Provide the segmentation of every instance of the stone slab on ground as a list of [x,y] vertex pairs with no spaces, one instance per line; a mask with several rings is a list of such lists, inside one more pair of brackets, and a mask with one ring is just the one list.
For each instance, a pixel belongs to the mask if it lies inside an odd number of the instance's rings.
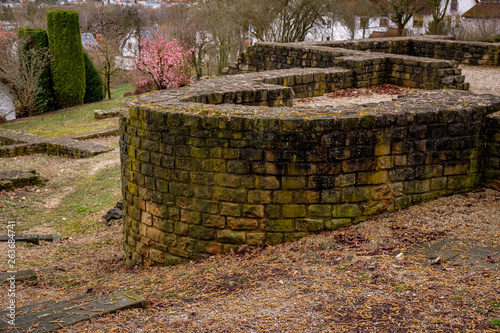
[[446,263],[451,265],[472,266],[478,266],[490,269],[500,270],[500,248],[486,247],[481,247],[461,239],[455,238],[452,236],[448,236],[433,241],[420,244],[413,247],[408,253],[410,255],[421,254],[426,255],[430,260],[430,264],[440,258],[438,262]]
[[12,273],[10,272],[0,273],[0,283],[7,281],[13,277],[15,278],[15,281],[33,280],[37,280],[37,275],[35,271],[30,269],[28,270],[19,270]]
[[[113,294],[79,297],[64,301],[51,301],[33,304],[22,307],[16,309],[15,326],[19,332],[47,332],[69,326],[88,319],[131,308],[144,307],[146,303],[146,300],[132,291],[118,292]],[[0,332],[9,332],[7,312],[0,313]]]
[[94,118],[97,119],[101,119],[117,117],[129,111],[125,108],[113,108],[115,109],[101,110],[94,110]]
[[[14,236],[14,240],[17,242],[29,242],[38,245],[40,241],[56,242],[62,239],[58,236],[50,235],[42,235],[32,234],[20,235],[18,234]],[[12,238],[7,235],[0,235],[0,242],[4,242],[8,240]]]
[[[32,243],[38,245],[39,245],[40,238],[39,235],[33,234],[29,234],[23,235],[17,234],[13,236],[13,237],[16,242],[21,242]],[[10,240],[8,239],[12,239],[12,237],[8,235],[0,235],[0,242],[6,242]]]
[[107,152],[113,149],[103,145],[94,144],[89,142],[80,141],[67,137],[43,137],[2,128],[0,128],[0,140],[3,145],[0,145],[0,157],[8,157],[33,154],[36,153],[45,153],[50,155],[65,156],[73,158],[84,158]]
[[17,187],[21,187],[31,185],[38,185],[43,183],[43,181],[40,177],[36,172],[36,170],[13,170],[15,171],[3,172],[0,173],[0,190],[10,190]]
[[77,140],[83,140],[97,138],[101,137],[114,136],[119,134],[119,128],[114,128],[116,129],[112,129],[95,132],[82,134],[69,136],[69,138]]

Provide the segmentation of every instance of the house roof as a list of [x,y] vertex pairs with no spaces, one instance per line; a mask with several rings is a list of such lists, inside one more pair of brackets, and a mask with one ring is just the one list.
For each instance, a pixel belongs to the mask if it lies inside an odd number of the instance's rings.
[[500,18],[500,2],[482,2],[477,4],[470,9],[462,15],[462,17],[469,18]]
[[81,37],[82,45],[84,48],[84,49],[88,49],[92,47],[94,47],[98,45],[97,42],[92,33],[81,33]]

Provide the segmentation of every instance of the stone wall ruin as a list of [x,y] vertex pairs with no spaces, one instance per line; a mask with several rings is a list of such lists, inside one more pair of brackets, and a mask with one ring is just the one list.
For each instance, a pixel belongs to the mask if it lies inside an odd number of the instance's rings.
[[[349,54],[319,46],[295,45],[259,45],[250,49],[237,70],[246,70],[258,63],[266,63],[259,70],[279,67],[289,63],[321,68],[293,68],[220,77],[181,88],[141,96],[120,120],[120,138],[124,207],[124,246],[127,265],[154,263],[172,264],[238,249],[243,243],[252,246],[281,243],[324,230],[331,230],[361,221],[370,215],[388,212],[443,196],[470,190],[483,184],[499,189],[500,171],[500,96],[474,94],[454,89],[437,90],[402,96],[392,101],[375,104],[293,108],[293,96],[314,96],[346,87],[388,82],[391,78],[403,84],[408,80],[428,88],[444,87],[443,78],[461,76],[455,62],[387,54]],[[451,87],[467,89],[462,78],[453,78]],[[394,68],[394,59],[401,59],[402,71]],[[399,77],[390,73],[406,73],[410,76]]]

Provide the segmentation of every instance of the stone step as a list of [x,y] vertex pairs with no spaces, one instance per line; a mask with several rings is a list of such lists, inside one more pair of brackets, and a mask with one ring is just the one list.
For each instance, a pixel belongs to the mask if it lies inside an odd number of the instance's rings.
[[126,309],[142,307],[146,306],[146,300],[132,291],[124,291],[111,294],[79,297],[68,300],[58,301],[50,301],[33,304],[17,308],[15,314],[15,319],[10,318],[8,311],[0,312],[0,332],[8,332],[10,328],[14,332],[48,332],[72,325],[85,320]]
[[128,112],[128,109],[124,108],[113,108],[115,109],[101,110],[94,110],[94,118],[97,119],[102,119],[109,118],[118,117],[122,114]]

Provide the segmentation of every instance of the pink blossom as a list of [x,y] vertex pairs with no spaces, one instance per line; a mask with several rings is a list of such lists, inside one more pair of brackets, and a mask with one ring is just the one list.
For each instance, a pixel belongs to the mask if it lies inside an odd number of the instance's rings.
[[141,51],[138,57],[135,61],[135,67],[139,73],[136,84],[142,86],[154,84],[157,89],[165,89],[175,87],[183,86],[192,82],[190,75],[190,62],[193,49],[188,49],[180,42],[174,39],[169,41],[162,33],[154,32],[152,38],[141,41]]

